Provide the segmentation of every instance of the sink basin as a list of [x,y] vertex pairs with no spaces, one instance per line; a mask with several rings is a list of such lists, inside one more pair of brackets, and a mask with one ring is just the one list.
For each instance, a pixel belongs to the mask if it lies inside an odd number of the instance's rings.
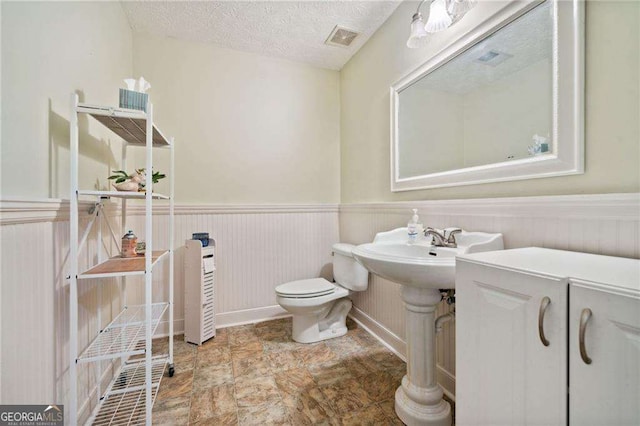
[[353,251],[354,257],[369,271],[383,278],[403,285],[422,288],[445,289],[453,289],[455,285],[455,256],[462,254],[503,249],[502,235],[479,232],[463,232],[455,237],[459,247],[453,248],[433,246],[424,239],[413,244],[407,244],[407,228],[399,228],[394,230],[377,234],[373,242],[357,246]]
[[457,248],[452,248],[432,246],[426,238],[408,245],[407,228],[400,228],[387,232],[378,233],[372,243],[359,245],[352,252],[357,261],[374,274],[402,285],[401,295],[405,306],[407,357],[407,372],[395,394],[395,412],[405,424],[425,426],[451,426],[451,409],[449,403],[443,400],[443,392],[436,380],[435,334],[436,312],[437,306],[441,299],[440,289],[453,289],[455,285],[455,256],[462,254],[504,249],[502,235],[477,232],[462,232],[456,236]]

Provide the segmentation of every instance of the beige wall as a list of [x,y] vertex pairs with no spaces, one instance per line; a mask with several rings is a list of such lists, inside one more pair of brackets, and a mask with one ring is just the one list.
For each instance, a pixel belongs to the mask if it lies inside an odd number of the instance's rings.
[[590,193],[636,192],[640,189],[640,135],[639,78],[640,2],[614,2],[588,1],[586,7],[586,159],[584,175],[395,193],[390,192],[389,171],[389,86],[425,61],[452,40],[459,36],[501,7],[501,2],[482,2],[454,27],[433,36],[428,46],[422,49],[411,50],[405,47],[411,17],[417,3],[409,2],[401,5],[360,51],[347,64],[341,72],[341,201],[345,203],[359,202],[465,198]]
[[[156,121],[166,134],[176,136],[176,200],[184,203],[261,204],[298,203],[335,203],[339,201],[340,125],[338,72],[208,45],[137,34],[134,38],[134,70],[136,75],[142,75],[153,84],[150,93],[154,102]],[[159,160],[158,164],[165,172],[168,163]]]
[[[132,33],[119,2],[5,2],[1,4],[2,60],[2,90],[1,173],[0,195],[3,199],[18,197],[45,198],[68,198],[69,178],[69,100],[71,92],[78,91],[87,102],[117,105],[119,88],[123,78],[132,73]],[[113,164],[112,147],[119,152],[120,139],[96,122],[83,117],[80,121],[81,149],[80,181],[91,190],[99,179],[104,186],[109,170],[109,164]]]

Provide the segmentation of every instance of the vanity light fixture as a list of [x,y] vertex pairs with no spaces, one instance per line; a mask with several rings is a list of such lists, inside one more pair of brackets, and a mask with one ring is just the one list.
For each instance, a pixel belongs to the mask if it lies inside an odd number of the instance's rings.
[[419,4],[415,14],[412,19],[410,35],[406,47],[413,48],[421,47],[426,42],[428,34],[438,32],[444,30],[461,19],[469,10],[475,6],[477,0],[430,0],[430,8],[428,20],[424,23],[420,10],[422,6],[427,0],[422,0]]

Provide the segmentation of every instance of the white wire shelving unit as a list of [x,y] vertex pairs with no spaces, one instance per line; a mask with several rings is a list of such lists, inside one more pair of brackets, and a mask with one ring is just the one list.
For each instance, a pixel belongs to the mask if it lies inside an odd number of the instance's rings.
[[[86,424],[98,425],[151,425],[153,404],[167,365],[171,377],[174,371],[173,359],[174,249],[174,139],[167,139],[153,123],[153,106],[149,101],[146,111],[133,110],[80,103],[77,94],[71,94],[70,135],[70,270],[69,274],[70,292],[70,338],[69,342],[70,362],[70,382],[68,420],[71,425],[78,425],[78,365],[89,363],[95,363],[99,399]],[[151,178],[146,181],[146,192],[129,192],[86,190],[79,187],[79,143],[78,118],[80,114],[90,115],[123,139],[122,169],[126,169],[127,150],[128,146],[139,146],[145,149],[145,170],[153,170],[153,153],[155,148],[167,148],[170,152],[169,178],[170,195],[154,193]],[[78,343],[78,286],[88,279],[94,279],[119,278],[123,302],[121,311],[81,352]],[[122,232],[126,231],[127,200],[144,200],[146,250],[144,256],[123,259],[119,254],[109,256],[103,233],[105,226],[119,253],[120,241],[104,211],[104,199],[121,199]],[[169,238],[167,250],[153,251],[153,200],[169,200]],[[154,267],[163,261],[169,261],[168,281],[169,289],[168,302],[153,303],[152,290]],[[169,344],[168,354],[153,357],[152,338],[160,322],[168,312]],[[79,256],[92,229],[97,229],[97,264],[85,270],[79,269]],[[126,278],[132,276],[144,276],[144,304],[127,306],[126,301]],[[81,236],[78,207],[80,198],[95,198],[89,222]],[[105,360],[120,361],[119,368],[107,388],[101,390],[102,364]],[[98,285],[98,306],[101,306],[102,290]],[[102,325],[101,310],[97,308],[97,322]]]

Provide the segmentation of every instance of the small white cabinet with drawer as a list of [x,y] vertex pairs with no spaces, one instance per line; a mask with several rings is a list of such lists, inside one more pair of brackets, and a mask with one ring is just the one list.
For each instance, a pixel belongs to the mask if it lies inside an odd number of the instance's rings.
[[185,341],[199,345],[216,335],[215,319],[215,256],[215,241],[210,238],[208,247],[203,247],[200,240],[187,240],[185,246],[184,266],[185,270],[185,296],[184,300],[185,320]]
[[638,260],[538,248],[525,248],[464,256],[457,259],[456,298],[457,323],[456,328],[457,365],[456,384],[456,425],[640,425],[640,264]]

